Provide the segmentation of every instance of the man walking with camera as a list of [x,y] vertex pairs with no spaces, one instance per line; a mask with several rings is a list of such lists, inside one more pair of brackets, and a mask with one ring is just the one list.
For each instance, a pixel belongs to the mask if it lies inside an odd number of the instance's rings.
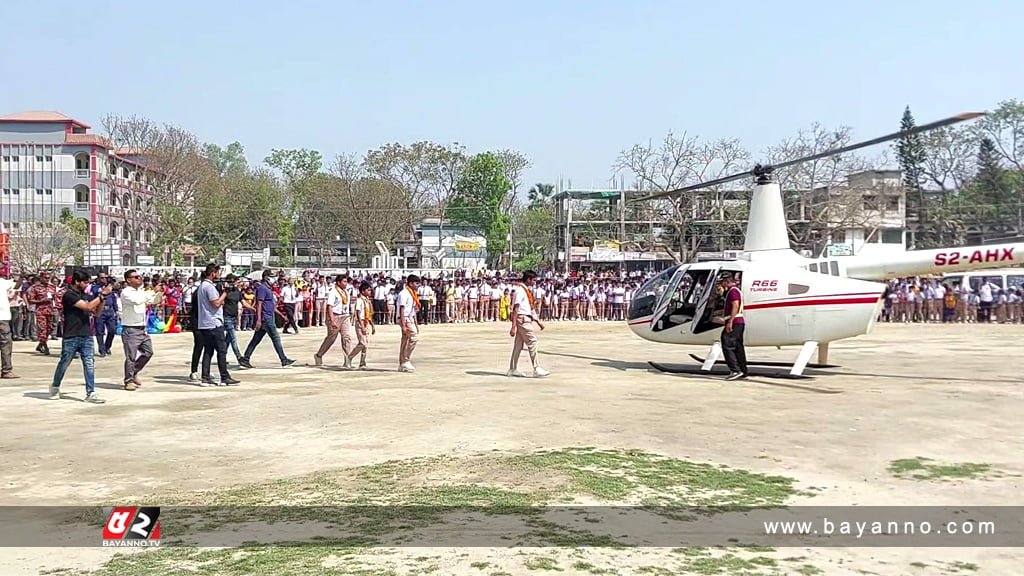
[[84,270],[76,269],[72,275],[72,286],[62,295],[62,309],[64,328],[61,353],[49,391],[51,401],[61,399],[60,387],[68,367],[76,355],[80,357],[83,365],[86,390],[85,403],[100,404],[106,402],[95,393],[95,367],[93,345],[94,340],[89,320],[99,312],[103,297],[109,294],[112,288],[110,284],[102,287],[99,297],[93,297],[86,291],[91,277]]
[[[125,356],[123,386],[125,390],[132,391],[142,386],[139,374],[153,356],[153,346],[147,330],[147,305],[157,306],[161,303],[163,292],[161,285],[154,291],[143,290],[143,280],[138,272],[133,269],[127,271],[124,276],[126,285],[121,289],[122,331],[121,337]],[[104,302],[102,314],[106,313],[106,306]],[[112,285],[111,281],[103,286]]]
[[[198,327],[203,344],[201,386],[219,385],[224,386],[236,385],[240,382],[230,376],[227,366],[227,345],[224,326],[223,305],[227,297],[227,292],[219,291],[214,282],[219,278],[220,266],[210,263],[205,269],[202,281],[195,295],[193,304],[198,307]],[[211,363],[214,353],[216,353],[220,379],[214,379],[211,374]]]

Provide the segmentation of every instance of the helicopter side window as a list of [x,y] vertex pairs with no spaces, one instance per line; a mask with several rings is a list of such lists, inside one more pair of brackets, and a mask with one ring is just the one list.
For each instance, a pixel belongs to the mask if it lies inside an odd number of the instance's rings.
[[794,284],[792,283],[788,285],[788,294],[790,296],[803,294],[809,291],[810,287],[806,285],[800,284]]
[[829,263],[830,267],[831,275],[835,276],[839,276],[839,268],[838,261],[832,261]]
[[827,261],[824,261],[820,263],[819,268],[819,273],[824,274],[829,274],[828,263]]
[[818,264],[816,263],[812,263],[808,265],[808,270],[812,272],[817,272],[818,270]]

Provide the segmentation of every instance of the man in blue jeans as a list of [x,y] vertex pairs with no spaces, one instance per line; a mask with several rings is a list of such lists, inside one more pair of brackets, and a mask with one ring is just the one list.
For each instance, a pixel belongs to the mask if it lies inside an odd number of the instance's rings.
[[282,366],[287,367],[294,364],[295,360],[288,358],[285,354],[275,322],[275,308],[274,295],[269,281],[272,275],[270,270],[264,270],[262,274],[262,282],[256,286],[255,292],[257,303],[256,325],[254,334],[246,349],[244,356],[238,359],[240,365],[245,368],[252,368],[250,359],[254,351],[265,335],[269,335]]
[[227,295],[223,306],[224,324],[227,343],[239,361],[242,357],[237,340],[237,332],[240,318],[242,293],[237,286],[237,279],[233,274],[226,277],[225,289]]
[[62,297],[62,309],[64,329],[61,354],[49,391],[51,400],[61,400],[60,388],[64,375],[76,354],[80,356],[83,364],[86,392],[85,403],[100,404],[105,402],[95,394],[95,369],[93,345],[94,341],[90,323],[90,316],[95,316],[100,312],[104,299],[111,293],[112,285],[108,284],[102,287],[99,296],[91,296],[87,290],[91,278],[85,271],[78,269],[73,272],[71,286]]

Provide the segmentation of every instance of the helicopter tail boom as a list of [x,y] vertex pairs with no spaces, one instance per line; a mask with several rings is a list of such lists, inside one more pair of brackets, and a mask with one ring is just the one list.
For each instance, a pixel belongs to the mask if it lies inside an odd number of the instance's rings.
[[941,274],[965,271],[1014,266],[1024,264],[1024,243],[1008,243],[995,245],[964,247],[959,247],[909,251],[897,256],[883,258],[854,256],[842,258],[848,277],[866,280],[883,280],[904,277]]

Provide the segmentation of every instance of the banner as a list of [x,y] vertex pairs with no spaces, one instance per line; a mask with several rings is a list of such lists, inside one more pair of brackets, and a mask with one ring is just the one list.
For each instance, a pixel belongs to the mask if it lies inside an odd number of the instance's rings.
[[480,243],[471,241],[455,241],[455,250],[458,252],[474,252],[480,250]]

